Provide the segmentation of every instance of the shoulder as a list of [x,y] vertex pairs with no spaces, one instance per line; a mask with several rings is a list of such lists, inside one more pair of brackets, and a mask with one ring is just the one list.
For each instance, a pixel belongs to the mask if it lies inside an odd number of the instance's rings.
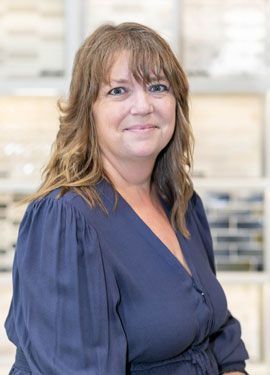
[[17,253],[23,255],[26,251],[28,254],[37,253],[39,249],[46,248],[45,252],[49,253],[51,248],[51,254],[53,254],[57,248],[57,253],[65,253],[66,249],[70,250],[70,246],[74,249],[78,249],[78,254],[84,251],[86,247],[90,252],[98,248],[98,237],[96,227],[85,216],[79,206],[88,206],[88,210],[91,211],[90,206],[77,194],[72,192],[68,192],[62,196],[59,196],[60,190],[55,190],[47,195],[30,203],[20,224],[17,243]]
[[105,210],[101,208],[98,204],[91,206],[89,202],[78,193],[70,190],[61,195],[61,189],[55,189],[45,196],[30,203],[27,208],[25,216],[27,217],[44,218],[45,221],[49,219],[57,221],[61,220],[62,221],[68,220],[68,218],[73,217],[78,222],[82,221],[87,225],[97,229],[106,219],[107,215],[106,210],[108,205],[105,200],[101,198],[104,203]]
[[51,192],[44,196],[40,198],[38,198],[31,202],[27,208],[27,211],[31,210],[35,207],[36,207],[40,205],[52,205],[56,206],[61,205],[72,206],[76,207],[76,205],[72,204],[72,200],[73,201],[80,197],[79,194],[76,193],[70,190],[66,192],[66,193],[62,195],[61,193],[61,189],[59,188],[51,191]]

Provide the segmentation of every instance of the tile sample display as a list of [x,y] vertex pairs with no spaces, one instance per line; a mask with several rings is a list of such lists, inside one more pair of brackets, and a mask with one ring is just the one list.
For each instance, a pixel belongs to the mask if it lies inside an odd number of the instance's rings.
[[269,63],[270,61],[270,51],[269,47],[270,41],[269,25],[270,5],[270,0],[194,0],[184,0],[182,8],[182,53],[184,60],[184,64],[190,75],[198,76],[228,76],[239,75],[246,76],[251,75],[260,76],[265,76],[270,73]]
[[12,80],[61,77],[64,75],[64,42],[65,38],[64,33],[64,0],[48,0],[44,1],[22,0],[1,0],[0,11],[0,78],[5,79]]
[[26,207],[26,205],[18,204],[24,196],[21,194],[7,194],[0,194],[0,234],[1,232],[0,241],[0,272],[9,272],[11,271],[14,254],[17,238],[19,226]]
[[175,0],[131,0],[127,1],[123,0],[86,0],[87,8],[86,12],[84,14],[85,21],[84,22],[84,34],[87,35],[101,24],[107,22],[117,24],[123,22],[138,22],[154,28],[156,30],[167,40],[174,46],[176,46],[174,27],[175,26],[173,21],[175,12]]
[[[26,184],[38,186],[40,182],[42,168],[46,163],[49,157],[51,146],[58,129],[58,119],[59,115],[56,103],[57,97],[31,97],[9,96],[0,96],[0,186],[4,183],[11,186],[17,186],[17,191],[19,191],[21,185]],[[11,270],[18,229],[25,207],[16,204],[22,199],[23,195],[19,193],[3,192],[0,195],[0,271],[5,272]]]
[[215,253],[215,258],[218,270],[241,271],[259,271],[263,269],[264,255],[263,256],[264,242],[264,195],[262,191],[254,191],[242,188],[231,191],[216,191],[212,190],[199,192],[202,197],[211,231],[213,240],[213,245]]

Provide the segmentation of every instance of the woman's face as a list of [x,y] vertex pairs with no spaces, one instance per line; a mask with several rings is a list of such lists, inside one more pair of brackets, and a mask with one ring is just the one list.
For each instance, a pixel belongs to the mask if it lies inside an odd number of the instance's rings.
[[167,145],[173,134],[175,126],[176,101],[169,84],[165,77],[157,82],[154,76],[152,82],[146,85],[142,82],[136,81],[129,69],[129,53],[124,51],[115,59],[110,72],[110,83],[101,85],[98,97],[93,106],[93,112],[98,138],[103,160],[117,166],[117,163],[121,163],[129,161],[143,161],[147,159],[155,160],[160,151]]

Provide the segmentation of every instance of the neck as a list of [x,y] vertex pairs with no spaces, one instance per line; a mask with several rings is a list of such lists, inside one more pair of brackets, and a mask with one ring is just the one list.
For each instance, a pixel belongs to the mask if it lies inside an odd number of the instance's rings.
[[129,196],[133,197],[137,196],[144,197],[151,197],[152,193],[151,184],[151,179],[152,173],[154,166],[154,160],[134,161],[126,161],[122,163],[114,163],[110,160],[106,159],[103,159],[103,165],[106,172],[108,176],[111,180],[118,191],[125,197]]

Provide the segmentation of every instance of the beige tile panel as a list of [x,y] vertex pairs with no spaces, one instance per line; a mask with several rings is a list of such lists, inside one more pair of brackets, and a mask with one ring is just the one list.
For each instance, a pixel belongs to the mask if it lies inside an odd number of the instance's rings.
[[57,107],[57,97],[36,97],[4,96],[0,96],[0,176],[18,180],[39,177],[41,172],[42,167],[48,159],[50,153],[51,145],[54,140],[58,129],[59,118],[59,113]]
[[11,298],[11,274],[7,275],[0,275],[0,294],[1,298],[0,299],[0,375],[7,375],[10,369],[15,357],[15,348],[13,344],[8,341],[4,328],[4,323],[7,316]]
[[223,287],[225,291],[229,308],[233,315],[240,321],[242,330],[243,339],[249,353],[251,362],[259,362],[262,358],[262,344],[261,340],[263,332],[262,321],[262,305],[261,294],[262,290],[260,285],[244,284],[225,284]]
[[263,119],[263,102],[261,96],[251,95],[193,95],[191,99],[191,122],[194,132],[195,140],[194,170],[196,175],[207,177],[259,177],[262,172],[262,143],[263,131],[262,127]]

